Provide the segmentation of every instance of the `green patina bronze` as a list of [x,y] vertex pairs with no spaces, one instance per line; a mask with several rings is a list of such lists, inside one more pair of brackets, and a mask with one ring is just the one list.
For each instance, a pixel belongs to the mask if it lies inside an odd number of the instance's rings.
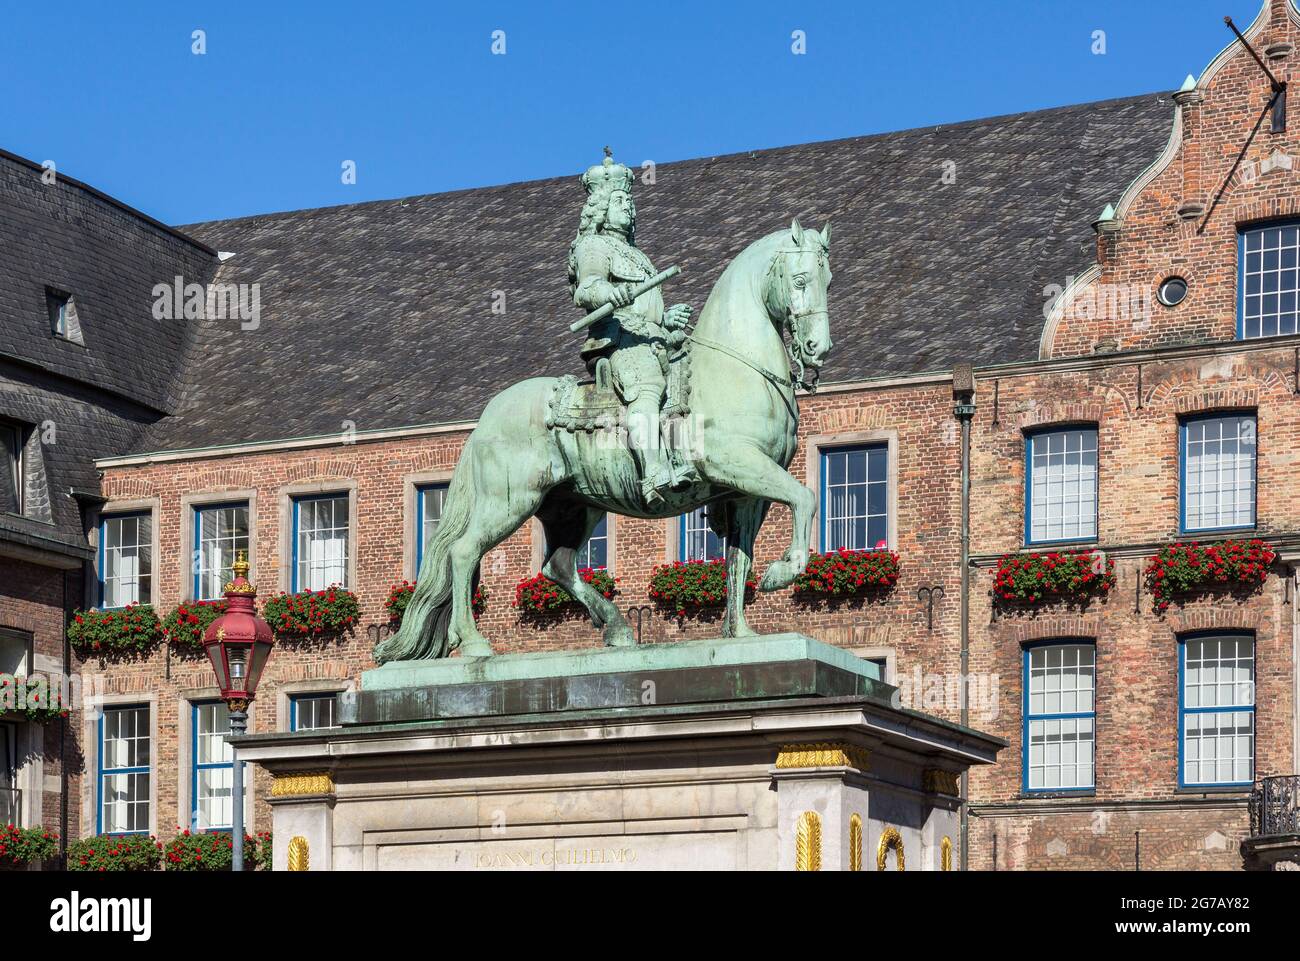
[[830,229],[805,230],[796,222],[751,244],[726,267],[689,332],[690,306],[664,307],[660,273],[636,244],[632,172],[608,157],[581,177],[588,196],[569,256],[569,281],[575,304],[592,313],[612,304],[607,316],[588,327],[582,350],[595,382],[581,385],[572,378],[534,378],[508,387],[489,403],[461,453],[436,533],[429,543],[401,629],[374,650],[377,662],[493,654],[471,615],[472,592],[482,557],[534,515],[540,518],[547,542],[543,572],[582,603],[610,646],[633,646],[636,638],[614,604],[580,580],[576,555],[606,511],[644,518],[669,518],[708,504],[710,526],[728,541],[728,602],[722,630],[724,637],[752,636],[744,618],[744,585],[752,568],[754,542],[771,501],[784,504],[793,512],[792,543],[760,580],[760,590],[787,588],[807,563],[816,496],[786,471],[796,451],[798,419],[795,387],[813,388],[831,345],[827,304]]

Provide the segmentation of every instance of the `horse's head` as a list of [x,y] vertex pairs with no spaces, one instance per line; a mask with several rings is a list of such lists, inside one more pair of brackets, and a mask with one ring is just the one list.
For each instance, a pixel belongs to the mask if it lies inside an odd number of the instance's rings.
[[820,370],[833,346],[830,334],[827,304],[827,291],[832,278],[829,262],[830,224],[820,232],[803,229],[796,218],[792,223],[788,239],[784,237],[770,268],[764,297],[771,319],[790,332],[789,352],[797,368],[797,383],[809,391],[815,390]]

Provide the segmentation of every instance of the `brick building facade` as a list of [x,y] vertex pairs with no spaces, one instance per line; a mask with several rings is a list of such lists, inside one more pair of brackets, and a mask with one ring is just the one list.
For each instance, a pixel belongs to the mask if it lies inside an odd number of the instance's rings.
[[[867,513],[903,568],[895,588],[865,601],[805,602],[786,591],[756,596],[749,619],[756,631],[798,630],[877,660],[909,705],[1007,739],[999,764],[971,772],[966,851],[971,868],[1238,868],[1251,782],[1297,771],[1295,563],[1300,560],[1300,511],[1289,492],[1300,447],[1300,314],[1296,278],[1300,209],[1299,126],[1251,131],[1269,98],[1268,80],[1238,43],[1177,94],[1077,107],[953,127],[666,166],[638,200],[648,249],[689,248],[686,274],[711,279],[749,237],[698,243],[686,210],[709,226],[740,210],[744,223],[834,216],[832,326],[838,347],[820,393],[800,397],[800,450],[789,470],[819,494],[817,549],[828,549],[826,481],[836,452],[877,452]],[[137,431],[93,452],[99,475],[81,513],[83,580],[64,603],[51,572],[16,556],[0,595],[0,626],[33,633],[55,667],[62,609],[97,602],[104,518],[148,516],[152,601],[161,613],[201,591],[205,510],[243,505],[254,580],[262,594],[293,590],[303,502],[337,496],[331,537],[347,546],[327,562],[359,597],[363,621],[352,637],[278,645],[251,713],[251,731],[292,729],[296,700],[355,687],[383,628],[389,588],[415,575],[424,492],[447,482],[483,398],[520,376],[568,371],[577,347],[556,333],[569,315],[556,259],[577,219],[570,179],[204,225],[184,231],[234,255],[177,266],[175,273],[266,285],[261,330],[207,322],[184,334],[169,391],[141,405]],[[149,730],[147,830],[164,837],[195,821],[202,706],[217,695],[207,662],[163,646],[145,657],[74,664],[96,693],[71,719],[70,832],[94,833],[103,802],[101,717],[106,710],[143,707]],[[598,633],[580,617],[528,620],[512,606],[516,584],[539,570],[540,530],[534,523],[492,550],[481,569],[489,604],[479,624],[499,652],[600,644]],[[1158,611],[1145,574],[1148,559],[1167,544],[1259,537],[1279,556],[1258,590],[1196,593]],[[1115,562],[1115,589],[1085,604],[999,605],[991,586],[1001,556],[1094,548]],[[616,517],[608,520],[606,551],[621,608],[645,604],[652,568],[684,557],[681,523]],[[1300,16],[1287,0],[1272,0],[1245,34],[1280,78],[1291,76]],[[963,445],[952,371],[965,361],[975,368],[969,456],[969,541],[963,544]],[[655,610],[643,624],[642,642],[716,636],[718,620]],[[1032,712],[1025,688],[1031,675],[1087,691],[1071,710]],[[1200,701],[1192,670],[1249,671],[1249,690]],[[761,561],[777,557],[789,541],[790,514],[775,507],[756,546]],[[1025,750],[1032,722],[1035,737],[1073,747],[1073,764]],[[267,783],[255,778],[252,827],[268,826]],[[451,241],[472,216],[483,241],[462,252]],[[943,236],[971,236],[970,252],[949,255]],[[945,158],[956,158],[957,184],[937,187]],[[509,307],[510,326],[487,307],[499,292]],[[59,732],[49,727],[43,752],[50,766]],[[686,298],[700,304],[708,280],[695,279]],[[1189,736],[1221,721],[1231,734]],[[535,249],[497,242],[538,236]],[[480,276],[464,276],[484,249]]]

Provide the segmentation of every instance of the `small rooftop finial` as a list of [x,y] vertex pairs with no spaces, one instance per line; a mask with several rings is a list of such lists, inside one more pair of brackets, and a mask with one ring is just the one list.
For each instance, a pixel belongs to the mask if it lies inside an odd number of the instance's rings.
[[247,551],[238,549],[235,561],[232,566],[232,572],[236,578],[242,578],[246,579],[250,569],[250,565],[247,559]]
[[1179,91],[1189,91],[1194,89],[1196,85],[1196,81],[1192,74],[1188,74]]
[[612,150],[610,146],[606,145],[603,149],[604,153],[604,158],[602,163],[607,166],[613,164]]

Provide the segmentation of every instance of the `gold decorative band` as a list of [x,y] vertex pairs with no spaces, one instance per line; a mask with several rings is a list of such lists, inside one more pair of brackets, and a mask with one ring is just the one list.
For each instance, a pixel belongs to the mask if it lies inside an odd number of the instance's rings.
[[796,833],[796,871],[821,871],[821,823],[818,814],[807,810],[799,816]]
[[930,768],[923,771],[923,788],[928,793],[937,793],[960,796],[960,777],[958,773],[941,769]]
[[303,836],[294,836],[289,843],[287,851],[287,871],[309,871],[309,843]]
[[830,767],[850,767],[867,771],[869,764],[869,752],[862,747],[844,742],[817,742],[815,743],[789,744],[781,746],[775,766],[779,769]]
[[334,783],[330,772],[314,772],[301,774],[283,775],[274,778],[271,793],[272,798],[322,795],[334,794]]
[[877,853],[877,871],[886,871],[888,853],[891,849],[896,852],[897,862],[897,868],[900,872],[905,870],[904,848],[901,836],[897,830],[891,826],[885,828],[880,837]]

